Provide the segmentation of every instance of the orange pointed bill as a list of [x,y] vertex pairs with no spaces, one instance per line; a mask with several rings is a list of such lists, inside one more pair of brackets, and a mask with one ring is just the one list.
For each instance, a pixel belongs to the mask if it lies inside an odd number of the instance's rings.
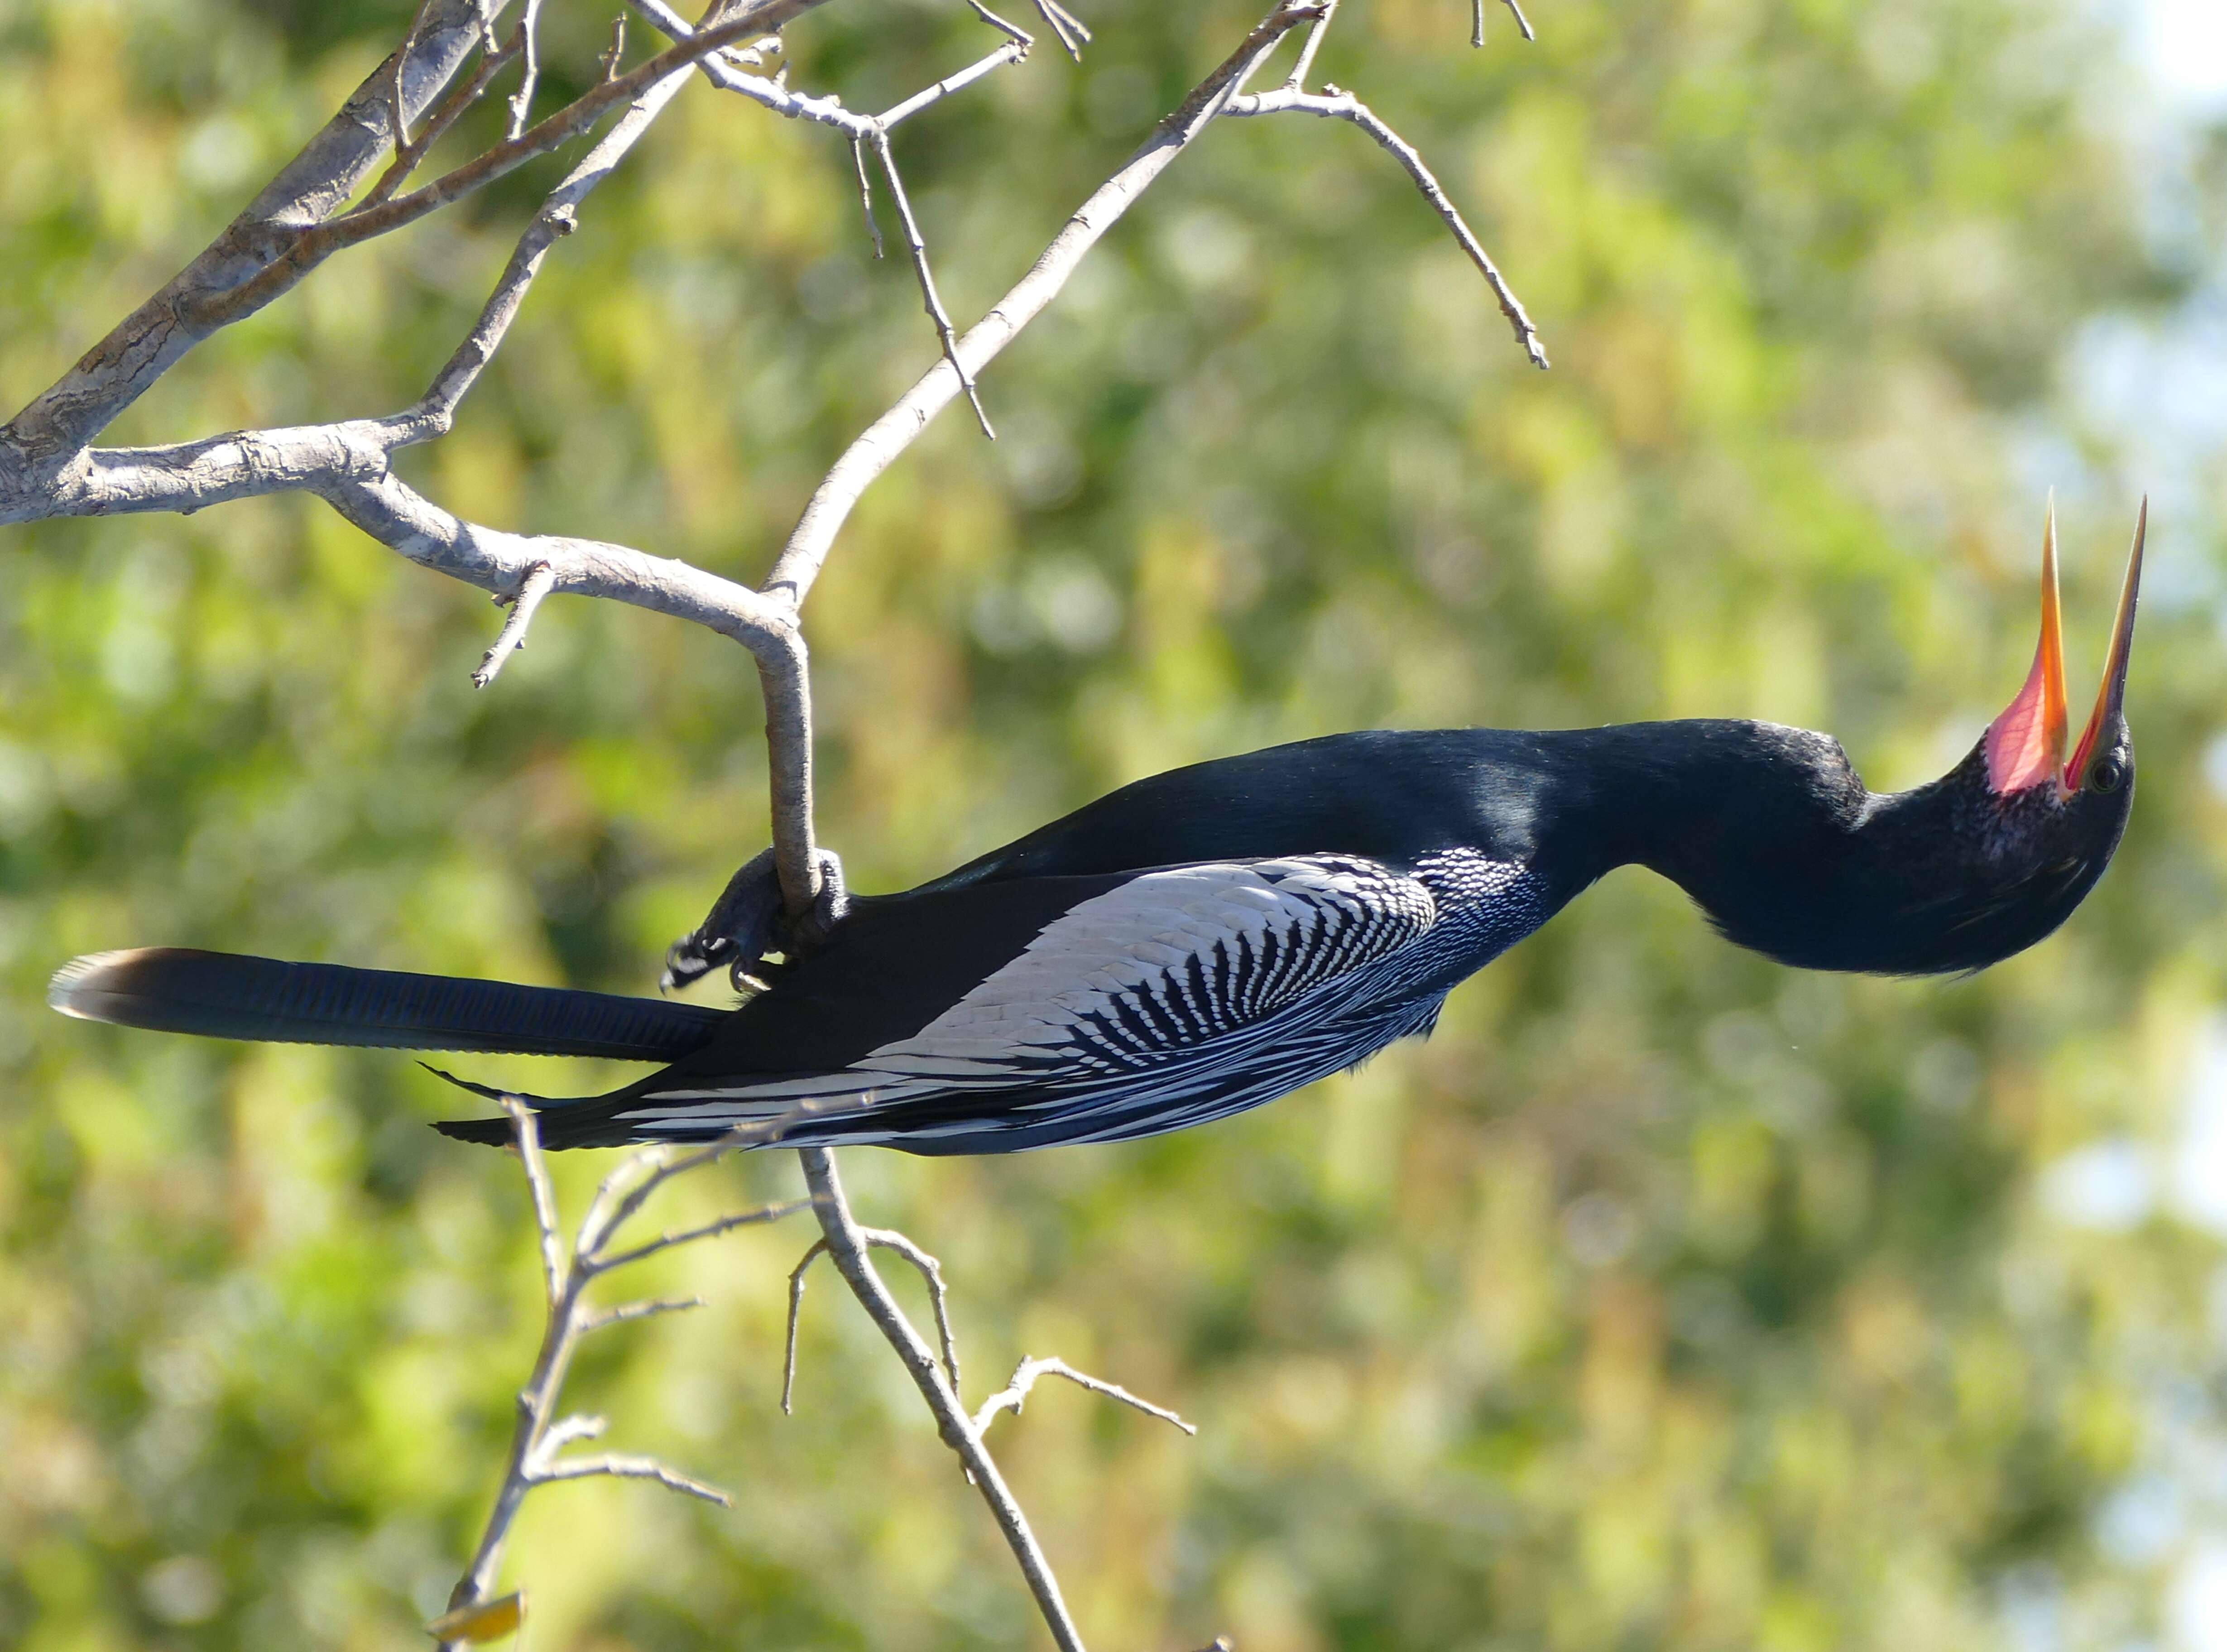
[[2058,777],[2064,762],[2067,723],[2053,498],[2045,520],[2041,575],[2041,629],[2033,663],[2026,683],[2008,707],[1991,724],[1985,737],[1990,790],[2006,795]]
[[2067,793],[2079,788],[2102,740],[2122,717],[2135,620],[2147,528],[2147,498],[2144,497],[2116,610],[2111,640],[2097,699],[2089,722],[2065,769],[2063,783]]

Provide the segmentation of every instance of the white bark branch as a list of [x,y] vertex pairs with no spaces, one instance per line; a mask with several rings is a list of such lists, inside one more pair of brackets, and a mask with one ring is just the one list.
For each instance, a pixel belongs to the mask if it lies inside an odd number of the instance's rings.
[[649,1479],[681,1493],[725,1508],[732,1508],[732,1496],[723,1489],[685,1474],[654,1458],[642,1456],[605,1454],[596,1457],[558,1462],[539,1470],[531,1477],[534,1485],[597,1477]]
[[581,1322],[582,1335],[612,1325],[649,1318],[668,1313],[689,1311],[705,1306],[707,1300],[700,1296],[683,1298],[660,1298],[640,1301],[588,1315]]
[[1058,295],[1089,250],[1222,111],[1227,100],[1290,30],[1322,16],[1327,0],[1300,0],[1273,11],[1070,219],[1025,276],[958,342],[950,358],[936,365],[853,442],[816,489],[763,587],[801,607],[833,546],[834,539],[863,493],[922,433],[928,423]]
[[1285,84],[1286,89],[1299,89],[1303,86],[1320,48],[1337,14],[1339,0],[1327,0],[1321,13],[1313,22],[1302,43],[1302,47]]
[[538,39],[538,25],[541,0],[525,0],[524,10],[517,30],[523,60],[520,85],[508,103],[509,118],[506,136],[508,140],[516,141],[525,131],[538,84],[540,68]]
[[493,681],[511,654],[523,647],[525,635],[540,603],[554,587],[554,574],[547,563],[537,564],[520,583],[516,594],[510,601],[510,612],[495,643],[488,648],[479,667],[471,674],[475,686],[483,689]]
[[1520,345],[1535,365],[1543,370],[1550,365],[1541,335],[1509,284],[1417,150],[1368,106],[1350,92],[1327,84],[1322,94],[1310,94],[1290,86],[1271,92],[1232,98],[1227,113],[1241,118],[1292,112],[1344,121],[1359,128],[1401,163],[1424,198],[1446,225],[1461,248],[1484,276]]
[[[713,83],[744,96],[783,116],[831,126],[850,138],[860,190],[862,211],[878,260],[884,254],[883,239],[873,212],[865,152],[871,148],[890,186],[928,316],[935,326],[944,356],[954,368],[985,436],[994,440],[995,433],[970,375],[957,355],[954,329],[937,291],[923,236],[916,220],[890,144],[889,133],[897,124],[1001,67],[1022,62],[1033,42],[1031,37],[974,0],[968,1],[979,16],[1009,36],[1006,45],[877,115],[862,115],[845,109],[836,96],[814,97],[790,91],[782,80],[748,73],[726,53],[714,54],[701,59],[699,67]],[[637,0],[637,6],[675,41],[694,40],[697,35],[661,0]]]
[[1079,64],[1082,61],[1082,47],[1094,40],[1092,31],[1056,0],[1036,0],[1037,10],[1073,61]]
[[421,111],[434,100],[478,44],[482,23],[475,0],[442,0],[427,9],[413,46],[375,68],[348,101],[208,247],[85,354],[66,373],[0,429],[0,522],[28,519],[4,513],[22,496],[41,492],[52,472],[80,451],[213,328],[188,322],[188,306],[238,287],[269,266],[297,234],[342,205],[368,177],[392,141],[388,110],[398,83],[407,111]]
[[1054,1375],[1167,1422],[1187,1435],[1196,1437],[1197,1429],[1174,1412],[1153,1404],[1116,1385],[1077,1370],[1062,1359],[1024,1356],[1005,1389],[990,1397],[974,1414],[973,1423],[977,1434],[984,1433],[999,1413],[1009,1411],[1018,1417],[1037,1380],[1043,1375]]
[[985,437],[995,440],[995,432],[981,403],[975,383],[959,355],[954,327],[938,294],[927,254],[927,247],[898,171],[885,129],[877,124],[871,140],[890,191],[927,311],[936,329],[946,361],[954,368]]
[[[1353,123],[1396,157],[1483,273],[1534,361],[1547,358],[1521,305],[1415,150],[1350,93],[1303,90],[1338,0],[1283,0],[1062,227],[1031,269],[963,335],[945,311],[889,139],[892,128],[1028,54],[1031,37],[975,0],[967,3],[1007,40],[994,51],[873,116],[750,72],[777,42],[766,37],[823,0],[718,0],[693,28],[663,0],[634,3],[673,43],[624,74],[617,35],[599,84],[538,123],[528,124],[540,77],[539,0],[526,0],[507,41],[494,29],[508,0],[420,0],[404,45],[214,242],[0,431],[0,525],[60,516],[195,510],[234,499],[310,492],[395,552],[512,604],[475,678],[484,686],[522,643],[540,603],[558,593],[615,600],[701,625],[741,643],[757,664],[767,721],[775,866],[791,915],[812,910],[822,860],[813,837],[811,705],[800,608],[862,492],[961,393],[989,431],[976,377],[1056,296],[1099,239],[1219,114],[1304,113]],[[760,591],[629,546],[560,535],[525,535],[465,521],[416,492],[391,469],[396,449],[442,437],[506,337],[552,246],[577,226],[578,209],[695,73],[781,115],[833,127],[852,142],[868,226],[877,241],[865,153],[871,148],[887,180],[942,358],[842,453],[811,499]],[[616,117],[530,220],[473,326],[416,404],[389,417],[226,434],[166,446],[99,450],[90,443],[195,343],[279,297],[336,252],[418,221],[598,126]],[[504,1478],[442,1635],[487,1604],[517,1508],[534,1484],[598,1476],[644,1478],[723,1504],[725,1494],[649,1457],[613,1454],[563,1460],[563,1447],[601,1433],[601,1419],[558,1416],[558,1401],[578,1338],[590,1330],[696,1305],[697,1299],[653,1299],[591,1311],[584,1293],[601,1275],[702,1239],[792,1214],[801,1202],[736,1214],[618,1250],[614,1238],[670,1180],[741,1147],[772,1143],[796,1113],[686,1151],[661,1147],[632,1156],[604,1180],[569,1246],[563,1236],[533,1113],[506,1100],[533,1203],[548,1322],[520,1407]],[[1082,1649],[1050,1566],[981,1438],[991,1419],[1021,1406],[1037,1378],[1054,1375],[1186,1429],[1181,1417],[1055,1359],[1024,1360],[1007,1387],[971,1415],[960,1400],[960,1368],[940,1266],[903,1234],[860,1226],[845,1200],[831,1152],[800,1153],[822,1234],[792,1275],[782,1406],[791,1402],[798,1310],[809,1264],[826,1253],[913,1377],[945,1440],[986,1502],[1062,1652]],[[514,60],[521,70],[500,142],[427,184],[406,188],[433,146]],[[941,1359],[905,1317],[868,1260],[872,1247],[893,1249],[922,1272],[930,1291]],[[1309,30],[1283,90],[1250,96],[1245,85],[1287,35]],[[1063,48],[1077,57],[1090,32],[1056,0],[1035,0]]]
[[909,1322],[870,1263],[868,1234],[856,1221],[843,1191],[832,1153],[823,1148],[799,1151],[828,1253],[834,1266],[902,1361],[936,1421],[940,1436],[979,1489],[1004,1535],[1060,1652],[1084,1652],[1084,1644],[1065,1603],[1056,1576],[1020,1507],[930,1348]]
[[[604,1419],[562,1413],[559,1400],[579,1340],[593,1330],[696,1305],[695,1300],[656,1299],[596,1311],[588,1305],[587,1290],[602,1275],[683,1244],[796,1213],[809,1202],[794,1201],[738,1214],[618,1252],[609,1249],[622,1227],[674,1177],[769,1137],[769,1126],[734,1132],[686,1153],[657,1146],[631,1155],[606,1178],[567,1247],[540,1147],[536,1114],[520,1100],[507,1096],[501,1105],[511,1118],[535,1214],[548,1313],[533,1368],[517,1400],[517,1417],[503,1475],[472,1560],[452,1591],[442,1623],[465,1623],[475,1608],[493,1599],[504,1547],[525,1499],[536,1485],[592,1477],[651,1479],[688,1496],[730,1507],[727,1494],[650,1457],[614,1454],[564,1460],[558,1454],[568,1445],[601,1436]],[[459,1635],[441,1640],[445,1652],[464,1644]]]

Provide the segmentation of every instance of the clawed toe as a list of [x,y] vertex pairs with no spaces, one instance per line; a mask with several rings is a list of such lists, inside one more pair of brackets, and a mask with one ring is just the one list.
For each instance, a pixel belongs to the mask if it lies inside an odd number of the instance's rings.
[[822,943],[847,913],[849,903],[839,857],[829,850],[818,851],[820,890],[811,909],[792,922],[785,915],[774,853],[770,847],[752,858],[735,873],[702,923],[669,947],[660,985],[667,992],[686,986],[716,968],[727,967],[739,990],[769,976],[768,954],[778,952],[789,962]]

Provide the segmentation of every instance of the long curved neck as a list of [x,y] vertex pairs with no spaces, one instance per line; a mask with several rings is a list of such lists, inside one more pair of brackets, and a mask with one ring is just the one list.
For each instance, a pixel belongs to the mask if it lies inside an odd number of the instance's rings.
[[1619,864],[1641,864],[1681,884],[1727,938],[1794,966],[1906,974],[1981,967],[2048,934],[2095,882],[2115,839],[2073,858],[2010,852],[2023,809],[2043,804],[1997,799],[1988,789],[1981,748],[1941,780],[1905,794],[1870,794],[1829,737],[1769,724],[1694,720],[1545,732],[1488,730],[1368,732],[1330,737],[1179,769],[1132,783],[913,892],[1011,878],[1091,875],[1217,859],[1343,852],[1409,865],[1433,852],[1463,847],[1528,868],[1541,882],[1551,910]]
[[1463,847],[1527,866],[1544,879],[1557,905],[1619,864],[1643,863],[1681,883],[1728,928],[1756,869],[1780,869],[1770,880],[1789,899],[1814,880],[1820,861],[1847,852],[1847,834],[1870,803],[1836,744],[1823,737],[1752,723],[1693,720],[1548,732],[1487,730],[1365,732],[1314,740],[1174,770],[1137,781],[935,881],[930,889],[1016,877],[1089,874],[1189,861],[1338,852],[1408,863],[1430,851]]
[[1701,722],[1611,728],[1551,739],[1568,742],[1549,762],[1541,795],[1541,841],[1594,855],[1579,877],[1630,862],[1648,866],[1682,886],[1728,939],[1794,966],[1905,975],[1978,969],[2032,944],[2060,925],[2100,876],[2116,839],[2051,849],[2054,802],[2043,788],[2004,797],[1990,790],[1981,744],[1945,776],[1905,793],[1871,794],[1829,737],[1771,724]]
[[1845,857],[1879,802],[1856,776],[1835,741],[1808,731],[1745,721],[1693,719],[1539,734],[1535,799],[1539,861],[1591,878],[1623,864],[1642,864],[1676,882],[1710,907],[1726,880],[1740,883],[1788,860],[1812,868]]

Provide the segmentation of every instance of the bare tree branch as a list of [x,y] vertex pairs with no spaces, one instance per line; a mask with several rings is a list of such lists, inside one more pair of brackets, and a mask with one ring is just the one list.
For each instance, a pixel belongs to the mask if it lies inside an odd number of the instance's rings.
[[873,210],[871,180],[865,153],[865,141],[863,137],[852,140],[852,150],[859,190],[862,215],[873,247],[874,258],[878,261],[884,258],[885,251],[883,237]]
[[387,106],[392,145],[398,156],[408,150],[411,143],[404,71],[434,0],[420,0],[401,46],[390,61],[390,83]]
[[699,1296],[683,1298],[658,1298],[635,1302],[584,1316],[579,1328],[582,1335],[619,1324],[634,1322],[673,1312],[685,1311],[705,1306],[706,1299]]
[[831,1260],[892,1347],[935,1416],[941,1440],[957,1457],[987,1504],[1061,1652],[1084,1652],[1083,1643],[1063,1599],[1057,1580],[1018,1504],[938,1362],[873,1269],[868,1256],[869,1240],[850,1211],[831,1152],[824,1149],[805,1149],[799,1151]]
[[525,0],[524,10],[519,24],[517,36],[522,54],[521,80],[519,88],[509,101],[507,137],[514,142],[523,134],[538,85],[540,68],[538,40],[538,25],[541,0]]
[[1009,42],[971,65],[922,90],[874,118],[877,124],[885,132],[937,102],[973,84],[999,68],[1024,61],[1032,45],[1033,38],[979,4],[973,8],[991,24],[1011,35]]
[[[600,1276],[666,1250],[747,1225],[778,1220],[806,1207],[802,1200],[744,1212],[614,1253],[609,1247],[622,1225],[672,1179],[736,1150],[769,1140],[775,1125],[737,1131],[687,1153],[657,1146],[631,1155],[604,1180],[568,1247],[563,1237],[533,1110],[514,1096],[501,1104],[511,1118],[535,1214],[548,1311],[533,1373],[517,1398],[517,1416],[505,1471],[471,1561],[453,1590],[442,1625],[467,1623],[474,1609],[491,1601],[505,1544],[526,1496],[538,1485],[594,1477],[648,1479],[724,1507],[731,1502],[725,1493],[650,1457],[616,1454],[568,1459],[558,1455],[566,1445],[601,1436],[606,1424],[601,1417],[561,1414],[558,1400],[579,1339],[593,1330],[695,1305],[692,1300],[658,1299],[597,1311],[587,1307],[587,1290]],[[443,1649],[462,1645],[461,1634],[444,1629]]]
[[1550,366],[1541,337],[1505,278],[1415,149],[1356,97],[1334,86],[1326,85],[1323,94],[1309,94],[1288,86],[1273,92],[1240,96],[1230,99],[1227,113],[1241,118],[1292,112],[1343,120],[1359,127],[1401,163],[1424,197],[1452,233],[1457,242],[1484,276],[1520,344],[1535,365],[1542,369]]
[[[939,1261],[903,1234],[892,1230],[861,1227],[858,1230],[869,1247],[889,1249],[899,1254],[920,1273],[929,1292],[945,1372],[954,1393],[960,1387],[960,1363],[948,1313],[948,1292]],[[792,1411],[800,1312],[808,1270],[814,1260],[828,1253],[829,1242],[825,1237],[809,1247],[790,1274],[782,1406],[785,1414]]]
[[1197,1429],[1174,1412],[1145,1400],[1122,1387],[1077,1370],[1062,1359],[1024,1356],[1005,1388],[990,1397],[974,1414],[972,1423],[978,1434],[985,1432],[999,1413],[1010,1410],[1018,1418],[1037,1379],[1052,1375],[1167,1422],[1187,1435],[1196,1436]]
[[1037,9],[1073,61],[1079,64],[1082,61],[1082,47],[1094,39],[1091,30],[1056,0],[1036,0]]
[[25,493],[35,492],[55,467],[80,451],[213,328],[191,322],[187,313],[192,302],[235,289],[269,266],[301,230],[321,220],[360,188],[391,142],[390,108],[393,86],[402,86],[405,109],[420,112],[438,94],[479,42],[482,23],[475,0],[437,0],[426,9],[413,46],[376,68],[345,105],[207,248],[79,360],[67,373],[0,430],[0,513]]
[[895,161],[885,130],[877,126],[872,140],[897,212],[928,313],[935,326],[946,360],[954,371],[986,437],[995,439],[995,432],[982,405],[974,381],[959,356],[954,328],[937,293],[925,246]]
[[1326,0],[1324,9],[1310,27],[1299,54],[1285,84],[1287,90],[1302,88],[1322,43],[1337,14],[1339,0]]
[[475,105],[501,71],[522,51],[524,36],[515,29],[508,43],[498,46],[493,42],[491,17],[479,41],[480,59],[469,76],[452,88],[431,113],[423,130],[414,138],[406,136],[406,128],[398,121],[392,160],[367,195],[361,205],[377,205],[392,198],[408,181],[433,147],[468,108]]
[[505,1097],[501,1105],[513,1121],[517,1147],[531,1192],[539,1237],[546,1298],[552,1309],[559,1303],[565,1292],[567,1279],[563,1243],[558,1231],[553,1194],[540,1148],[538,1128],[529,1107],[514,1097]]
[[[996,435],[973,380],[957,355],[954,329],[936,289],[924,239],[914,214],[889,142],[890,130],[916,113],[1003,67],[1023,61],[1033,43],[1032,37],[974,0],[967,1],[979,17],[1009,36],[1006,43],[972,65],[934,84],[877,116],[850,112],[835,96],[813,97],[791,92],[782,80],[746,73],[726,54],[706,56],[699,65],[707,78],[781,114],[834,127],[850,137],[865,219],[878,260],[884,254],[883,238],[873,213],[865,151],[871,148],[890,185],[927,312],[935,329],[946,359],[954,368],[984,435],[993,440]],[[638,0],[638,8],[678,42],[699,38],[662,0]]]
[[958,342],[953,356],[932,369],[853,442],[816,489],[766,581],[765,589],[801,606],[839,533],[866,488],[901,455],[962,388],[1051,302],[1102,235],[1206,127],[1236,89],[1291,29],[1322,16],[1328,0],[1303,0],[1279,7],[1232,53],[1075,214],[1026,275]]
[[[976,0],[967,3],[1005,40],[984,57],[873,115],[757,73],[782,26],[823,0],[717,0],[693,27],[663,0],[633,3],[673,43],[624,73],[622,14],[598,85],[529,124],[541,73],[539,0],[526,0],[506,41],[495,29],[509,0],[419,0],[403,45],[213,244],[0,431],[0,525],[60,516],[173,511],[291,491],[315,494],[374,539],[423,566],[488,591],[511,610],[474,676],[484,686],[523,642],[540,603],[557,594],[609,598],[705,626],[742,644],[757,665],[766,718],[775,877],[791,916],[814,911],[824,858],[814,840],[812,704],[799,610],[862,492],[960,394],[992,433],[976,384],[979,373],[1054,299],[1099,239],[1218,116],[1297,113],[1348,121],[1395,156],[1484,276],[1532,360],[1547,365],[1536,328],[1417,151],[1367,106],[1336,86],[1304,90],[1339,0],[1282,0],[1066,222],[1022,279],[963,335],[945,309],[890,140],[893,128],[1029,54],[1032,37]],[[554,243],[576,229],[581,206],[696,73],[777,114],[834,128],[851,143],[868,231],[884,251],[871,204],[869,150],[886,180],[941,358],[839,456],[814,494],[759,590],[623,545],[482,526],[451,514],[393,474],[394,451],[443,435],[507,335]],[[528,222],[474,324],[416,404],[386,417],[220,435],[165,446],[94,449],[98,434],[197,341],[284,294],[336,252],[415,222],[601,126],[603,131]],[[684,1151],[666,1145],[630,1156],[603,1181],[568,1245],[529,1107],[505,1099],[534,1209],[548,1320],[519,1409],[505,1473],[478,1545],[437,1631],[446,1646],[487,1617],[503,1547],[524,1497],[534,1485],[592,1477],[643,1478],[724,1505],[726,1495],[651,1457],[611,1453],[565,1459],[565,1446],[601,1435],[601,1418],[558,1415],[558,1400],[578,1339],[590,1330],[698,1305],[699,1298],[654,1298],[590,1311],[584,1293],[603,1274],[698,1241],[792,1214],[807,1201],[737,1213],[617,1249],[615,1238],[670,1181],[740,1148],[776,1143],[808,1107]],[[1057,1376],[1192,1432],[1179,1416],[1056,1359],[1024,1359],[1005,1388],[967,1413],[941,1265],[904,1234],[860,1226],[846,1202],[831,1151],[800,1151],[821,1235],[791,1273],[782,1407],[793,1399],[799,1311],[809,1265],[824,1253],[906,1366],[948,1445],[988,1505],[1061,1651],[1082,1648],[1051,1569],[981,1437],[996,1415],[1019,1411],[1039,1377]],[[514,60],[521,70],[499,142],[426,184],[406,187],[431,150]],[[915,1330],[871,1263],[876,1247],[901,1254],[928,1282],[940,1351]],[[1282,90],[1251,95],[1246,85],[1288,35],[1305,27],[1305,41]],[[1090,32],[1056,0],[1035,1],[1062,46],[1076,57]]]
[[263,270],[225,292],[186,297],[181,313],[206,332],[253,314],[294,285],[335,252],[407,226],[502,178],[520,167],[584,134],[608,112],[635,99],[667,78],[682,74],[718,48],[764,29],[768,13],[800,11],[825,0],[751,0],[742,13],[698,32],[624,74],[604,80],[542,121],[414,190],[306,227]]
[[824,1238],[814,1241],[790,1272],[781,1407],[784,1414],[792,1414],[801,1310],[810,1264],[828,1252],[828,1241]]
[[674,1490],[724,1508],[732,1507],[732,1497],[726,1492],[648,1457],[607,1454],[588,1458],[567,1460],[539,1470],[533,1477],[533,1483],[540,1484],[596,1477],[650,1479]]
[[511,611],[499,635],[471,676],[475,686],[484,689],[495,677],[510,654],[523,647],[526,633],[540,603],[554,587],[554,575],[548,564],[541,562],[527,572],[509,603]]
[[750,1211],[732,1214],[697,1227],[670,1233],[629,1250],[582,1263],[591,1274],[599,1274],[644,1260],[660,1252],[720,1235],[743,1227],[759,1225],[778,1221],[808,1208],[809,1201],[788,1201]]

